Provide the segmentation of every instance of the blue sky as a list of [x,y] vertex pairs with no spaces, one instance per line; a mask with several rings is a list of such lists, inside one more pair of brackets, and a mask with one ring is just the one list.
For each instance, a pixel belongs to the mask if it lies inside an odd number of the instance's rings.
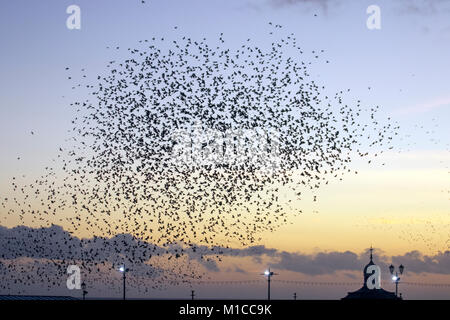
[[[450,27],[448,5],[441,1],[406,2],[401,0],[391,1],[316,1],[319,6],[310,1],[148,1],[144,5],[139,1],[18,1],[2,1],[0,16],[0,34],[2,49],[0,84],[2,91],[0,110],[0,147],[3,151],[0,165],[12,167],[17,155],[33,155],[33,162],[47,159],[56,146],[62,143],[73,115],[68,105],[71,101],[71,82],[67,80],[66,65],[73,70],[87,69],[87,75],[93,78],[104,71],[107,61],[126,55],[126,48],[135,46],[137,41],[155,36],[170,39],[186,35],[195,38],[217,39],[219,33],[224,32],[226,40],[232,48],[248,38],[262,45],[268,42],[268,21],[283,25],[282,33],[294,33],[306,52],[321,49],[325,50],[324,58],[330,60],[330,64],[317,64],[311,70],[331,91],[352,88],[351,98],[360,98],[368,105],[380,105],[387,114],[392,113],[406,129],[418,123],[429,127],[432,118],[448,119],[450,99],[448,79],[450,48]],[[366,9],[369,4],[377,4],[381,7],[382,30],[367,30],[366,25]],[[67,18],[66,7],[76,3],[81,9],[81,30],[67,30],[65,23]],[[423,149],[436,148],[429,145],[426,134],[416,130],[414,142],[420,142],[417,148]],[[439,136],[449,135],[444,123],[436,130]],[[120,46],[123,50],[106,50],[107,46]],[[30,141],[30,130],[36,131],[36,136]]]

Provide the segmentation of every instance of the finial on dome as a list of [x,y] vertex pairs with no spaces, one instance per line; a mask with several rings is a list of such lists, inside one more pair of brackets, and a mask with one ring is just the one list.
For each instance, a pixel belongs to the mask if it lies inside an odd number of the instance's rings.
[[373,257],[372,252],[373,254],[373,248],[371,244],[370,251],[370,260],[372,263]]

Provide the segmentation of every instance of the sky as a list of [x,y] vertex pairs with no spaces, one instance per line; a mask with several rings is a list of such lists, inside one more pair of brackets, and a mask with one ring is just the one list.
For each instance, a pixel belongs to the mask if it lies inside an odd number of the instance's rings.
[[[74,84],[67,80],[66,67],[77,70],[85,68],[91,76],[104,73],[108,61],[127,57],[127,48],[135,46],[138,41],[156,36],[171,39],[185,34],[193,38],[216,38],[222,31],[229,46],[238,46],[248,38],[261,43],[267,42],[268,22],[283,25],[283,32],[295,34],[305,51],[325,49],[324,56],[331,64],[314,64],[311,69],[313,77],[333,91],[351,88],[349,99],[360,99],[367,105],[380,105],[382,113],[398,122],[401,129],[393,150],[386,152],[370,165],[363,161],[352,164],[358,171],[358,175],[349,175],[320,189],[317,202],[306,200],[301,204],[305,212],[277,231],[264,234],[260,245],[278,251],[276,257],[270,256],[263,262],[253,257],[228,258],[214,270],[205,268],[212,276],[227,279],[255,277],[268,265],[281,269],[286,279],[360,279],[368,249],[372,244],[384,258],[379,262],[401,257],[406,261],[409,253],[418,251],[422,255],[410,264],[426,261],[422,256],[437,257],[449,250],[450,228],[450,128],[447,123],[450,118],[450,94],[448,76],[450,69],[450,2],[441,0],[407,1],[278,0],[190,1],[147,1],[143,5],[140,0],[3,1],[0,5],[0,37],[2,52],[0,60],[0,85],[2,89],[0,104],[0,198],[9,196],[11,177],[24,174],[31,182],[56,157],[59,147],[67,143],[68,131],[75,112],[68,105],[82,93],[70,89]],[[290,268],[279,262],[285,252],[314,259],[315,255],[351,251],[360,259],[348,268],[334,272],[330,269],[323,275],[310,274],[299,268]],[[450,282],[450,263],[442,259],[447,271],[439,272],[424,268],[408,272],[409,281]],[[404,295],[417,298],[450,298],[447,290],[405,287]],[[66,26],[66,8],[73,3],[81,7],[81,30],[70,30]],[[369,30],[366,25],[368,6],[374,4],[381,8],[381,30]],[[304,298],[339,298],[345,290],[340,286],[331,290],[314,289],[303,293]],[[1,219],[3,227],[14,228],[19,220],[5,216]],[[156,293],[162,297],[181,296],[183,291],[169,290]],[[294,289],[284,286],[278,297],[288,297]],[[241,296],[257,296],[259,289],[250,289]],[[122,50],[106,49],[120,45]],[[230,295],[234,288],[224,291]]]

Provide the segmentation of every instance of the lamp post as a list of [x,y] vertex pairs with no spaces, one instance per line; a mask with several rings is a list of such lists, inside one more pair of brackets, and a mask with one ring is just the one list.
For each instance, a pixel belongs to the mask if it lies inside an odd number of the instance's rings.
[[86,290],[86,285],[84,281],[83,281],[81,285],[82,291],[83,300],[85,300],[85,297],[88,292]]
[[275,273],[270,271],[270,268],[264,272],[263,275],[265,275],[267,277],[268,281],[268,300],[270,300],[270,287],[271,277],[278,274]]
[[[401,264],[398,268],[399,272],[395,271],[395,268],[392,264],[389,267],[390,272],[392,276],[392,279],[395,283],[396,287],[396,291],[395,294],[397,298],[398,296],[398,285],[400,280],[399,273],[402,275],[404,270],[404,266]],[[394,275],[394,270],[395,272],[395,274]]]
[[126,265],[122,265],[119,269],[123,276],[123,300],[126,300],[126,273],[130,270],[124,266]]

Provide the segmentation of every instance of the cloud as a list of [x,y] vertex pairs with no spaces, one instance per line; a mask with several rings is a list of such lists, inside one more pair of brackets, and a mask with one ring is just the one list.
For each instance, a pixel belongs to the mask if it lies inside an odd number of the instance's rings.
[[297,253],[281,252],[280,255],[281,260],[272,267],[312,275],[328,274],[333,273],[339,270],[354,270],[361,266],[358,262],[358,256],[350,251],[342,252],[319,253],[315,255],[305,255]]
[[[450,12],[450,1],[446,0],[396,0],[392,1],[382,1],[378,4],[383,6],[387,3],[394,5],[394,9],[398,14],[407,15],[412,15],[429,16],[441,13],[446,13]],[[269,0],[270,4],[275,7],[300,6],[306,7],[310,9],[313,8],[319,8],[325,13],[327,13],[331,5],[340,5],[341,3],[346,5],[349,3],[346,3],[341,0]]]
[[309,8],[313,7],[314,8],[318,8],[320,9],[326,14],[328,11],[330,4],[337,4],[341,2],[340,0],[270,0],[270,2],[273,6],[278,7],[283,7],[287,6],[300,5],[305,6]]
[[429,112],[439,108],[448,107],[450,106],[450,97],[443,97],[445,98],[440,98],[433,100],[420,104],[413,106],[400,108],[396,110],[395,109],[395,114],[401,115],[412,114]]
[[[279,270],[284,270],[291,271],[313,276],[320,275],[333,274],[340,271],[358,271],[362,272],[363,267],[367,264],[369,255],[368,251],[359,254],[350,251],[340,252],[320,252],[313,255],[294,252],[279,251],[261,246],[242,249],[228,249],[222,252],[222,256],[230,256],[249,257],[262,261],[262,257],[265,256],[272,258],[270,266]],[[403,255],[399,255],[390,257],[385,255],[382,250],[377,249],[378,254],[373,254],[375,263],[383,270],[387,270],[391,263],[398,265],[402,264],[406,266],[406,271],[414,273],[430,273],[450,275],[450,251],[440,252],[435,255],[430,256],[424,255],[417,251],[408,252]]]
[[398,265],[402,264],[408,267],[406,269],[408,272],[419,273],[450,274],[450,251],[441,252],[433,256],[426,256],[422,255],[419,251],[412,251],[400,256],[396,256],[392,257],[392,261],[394,265]]
[[402,14],[419,15],[423,16],[434,15],[439,13],[448,12],[450,11],[449,1],[445,0],[396,0],[395,3],[397,6],[397,11]]
[[45,228],[32,228],[24,226],[18,226],[10,229],[0,226],[0,258],[5,259],[29,258],[38,259],[79,260],[86,258],[92,261],[109,261],[111,262],[137,260],[146,261],[151,255],[161,255],[165,253],[166,249],[140,240],[128,234],[120,234],[110,238],[96,237],[88,239],[80,239],[72,235],[61,227],[56,225]]
[[353,273],[349,272],[344,272],[343,275],[351,279],[355,280],[359,280],[361,278],[357,276]]
[[247,274],[249,273],[245,270],[237,266],[235,266],[234,271],[235,272],[246,274]]
[[[358,271],[362,272],[363,267],[368,263],[369,254],[368,250],[359,254],[351,251],[337,252],[338,251],[326,252],[320,252],[313,255],[294,252],[281,251],[260,245],[242,249],[222,248],[216,247],[214,252],[220,252],[221,257],[231,256],[234,257],[249,257],[258,262],[262,262],[264,256],[271,258],[270,266],[277,269],[291,271],[313,276],[320,275],[333,274],[340,271]],[[398,265],[402,264],[407,266],[406,271],[414,273],[430,273],[450,275],[450,251],[440,252],[431,256],[424,255],[417,251],[413,251],[400,255],[389,257],[380,249],[376,249],[377,254],[373,254],[375,263],[383,270],[387,270],[391,263]],[[206,250],[203,254],[209,254]]]
[[[191,262],[195,261],[209,272],[216,272],[220,270],[214,257],[219,256],[244,257],[248,256],[259,257],[263,255],[273,256],[277,253],[277,249],[269,249],[262,246],[253,246],[238,250],[222,247],[193,246],[189,248],[183,247],[178,244],[174,244],[163,247],[143,241],[129,234],[118,234],[111,238],[97,237],[80,239],[66,231],[61,226],[53,225],[46,228],[33,228],[22,226],[11,228],[0,226],[0,260],[10,260],[26,258],[58,261],[62,273],[64,265],[75,264],[79,261],[85,261],[89,271],[96,268],[98,264],[108,263],[114,265],[125,264],[135,269],[142,269],[142,265],[151,260],[152,257],[161,257],[166,255],[170,258],[186,256]],[[149,274],[147,269],[140,273]]]
[[[176,244],[164,248],[138,239],[128,234],[122,234],[109,238],[100,238],[80,239],[72,235],[59,226],[54,225],[47,228],[32,228],[20,226],[11,229],[0,226],[0,269],[5,269],[5,261],[24,258],[67,261],[83,260],[86,256],[98,262],[118,263],[127,262],[136,266],[142,265],[153,256],[170,255],[174,256],[181,253],[191,261],[196,261],[208,271],[215,272],[220,271],[217,257],[221,259],[227,257],[251,258],[255,261],[269,260],[270,266],[275,269],[292,271],[308,275],[318,275],[331,274],[341,271],[362,271],[363,266],[368,263],[368,252],[356,253],[351,251],[337,252],[320,252],[314,255],[297,252],[282,251],[262,245],[257,245],[245,248],[237,248],[194,246],[189,249]],[[440,252],[431,256],[424,255],[417,251],[408,252],[403,255],[388,257],[380,250],[375,250],[379,255],[374,254],[374,261],[383,269],[387,269],[391,261],[397,265],[402,264],[407,266],[407,272],[420,273],[450,274],[450,251]],[[245,272],[245,270],[236,268],[236,272]],[[144,274],[148,274],[149,270],[145,270]]]
[[323,7],[328,5],[329,2],[337,2],[337,0],[271,0],[272,3],[280,6],[287,5],[293,5],[302,4],[315,5]]

